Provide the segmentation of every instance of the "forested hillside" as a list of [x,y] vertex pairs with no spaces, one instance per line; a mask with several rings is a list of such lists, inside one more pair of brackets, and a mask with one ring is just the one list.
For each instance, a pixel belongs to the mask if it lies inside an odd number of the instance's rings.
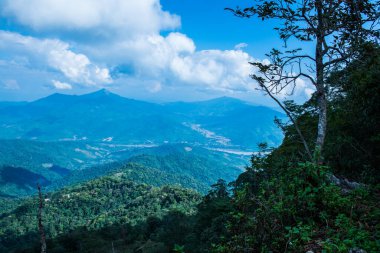
[[[181,188],[168,186],[157,188],[143,184],[137,184],[128,180],[121,172],[109,177],[101,178],[82,185],[45,195],[44,200],[44,218],[45,230],[49,238],[62,238],[49,243],[49,252],[74,252],[83,250],[83,252],[105,252],[110,246],[107,238],[117,238],[115,245],[118,249],[137,248],[144,245],[146,238],[143,233],[149,233],[148,226],[158,226],[160,220],[171,213],[181,216],[195,214],[197,204],[201,198],[196,192]],[[38,198],[31,198],[23,201],[13,200],[18,202],[16,209],[11,200],[1,202],[0,233],[0,252],[27,252],[35,250],[25,250],[38,245],[39,235],[36,229]],[[89,235],[88,239],[81,241],[77,241],[76,236]],[[166,245],[160,242],[162,250],[169,250]],[[120,231],[124,231],[122,237],[118,237]],[[122,240],[127,239],[130,245]]]
[[130,180],[159,186],[167,184],[177,184],[187,188],[195,189],[203,193],[207,192],[209,186],[219,178],[231,181],[243,170],[248,161],[248,156],[219,152],[200,147],[182,144],[169,144],[158,146],[139,147],[124,145],[105,145],[101,143],[75,142],[43,142],[19,140],[0,140],[0,194],[16,197],[27,196],[35,193],[37,181],[49,191],[85,181],[116,172],[122,172],[127,174]]

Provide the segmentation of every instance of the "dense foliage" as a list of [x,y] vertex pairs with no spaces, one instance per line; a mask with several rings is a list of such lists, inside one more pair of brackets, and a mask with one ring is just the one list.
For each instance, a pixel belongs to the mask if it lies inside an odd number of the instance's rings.
[[378,194],[378,189],[368,187],[345,193],[338,187],[328,181],[328,172],[326,168],[309,164],[300,164],[296,166],[290,166],[282,171],[280,176],[266,171],[257,172],[256,167],[250,169],[239,178],[235,187],[235,192],[232,199],[233,209],[226,223],[228,231],[225,235],[225,240],[214,248],[216,252],[305,252],[309,250],[316,252],[347,252],[351,249],[356,248],[364,249],[368,252],[377,252],[380,247],[379,227],[380,213],[379,198],[373,196]]
[[[308,159],[304,154],[304,148],[293,126],[278,122],[284,131],[285,137],[283,144],[268,155],[263,154],[252,157],[252,164],[232,185],[232,195],[228,201],[232,206],[225,223],[226,231],[220,235],[222,242],[217,242],[208,249],[217,252],[303,252],[310,250],[317,252],[348,252],[355,249],[361,249],[367,252],[379,252],[380,246],[379,148],[379,84],[378,80],[380,65],[379,61],[380,51],[378,47],[373,45],[366,45],[361,52],[362,56],[344,69],[331,73],[329,80],[331,84],[329,111],[329,128],[325,146],[322,154],[325,166],[304,162]],[[300,106],[288,101],[287,106],[297,117],[297,121],[303,131],[308,142],[312,146],[316,131],[315,127],[317,118],[315,96],[305,104]],[[353,189],[347,185],[348,179],[366,183],[358,185]],[[339,176],[343,184],[337,185],[331,175]]]
[[[360,58],[343,69],[331,73],[330,78],[329,130],[325,146],[322,151],[323,163],[309,163],[293,125],[276,121],[286,135],[283,144],[274,150],[265,145],[260,145],[262,152],[252,156],[251,165],[230,184],[220,178],[202,199],[198,194],[181,188],[167,186],[160,188],[129,182],[127,174],[119,172],[110,177],[102,178],[48,195],[44,208],[45,224],[49,237],[48,244],[49,252],[203,252],[229,253],[254,252],[360,252],[375,253],[380,251],[379,121],[379,85],[378,81],[380,49],[373,45],[365,45]],[[36,199],[14,200],[6,198],[0,216],[0,232],[2,249],[12,252],[39,252],[36,218]],[[315,109],[315,96],[302,106],[287,101],[288,110],[292,111],[309,144],[313,145],[316,131],[314,127],[317,115]],[[164,168],[171,173],[176,169],[164,160],[149,157],[144,165]]]
[[328,142],[325,153],[325,156],[332,168],[341,174],[345,174],[346,176],[357,180],[374,183],[380,183],[380,172],[379,168],[380,160],[380,89],[379,81],[380,73],[380,47],[367,44],[362,50],[360,58],[344,69],[333,73],[330,78],[330,82],[333,90],[332,94],[333,103],[330,107],[331,112]]
[[127,174],[130,180],[157,186],[169,184],[178,184],[184,187],[195,189],[203,193],[207,192],[210,185],[220,177],[230,182],[241,172],[248,159],[244,156],[224,153],[185,144],[168,144],[155,147],[131,147],[123,145],[109,145],[102,143],[78,142],[44,142],[17,140],[0,140],[0,194],[20,197],[35,193],[36,182],[48,187],[49,191],[85,181],[116,172],[123,172]]
[[[118,173],[113,176],[101,178],[75,187],[52,193],[46,194],[44,201],[43,219],[48,238],[63,237],[62,241],[52,242],[49,246],[49,252],[70,252],[79,250],[77,243],[83,243],[81,247],[87,244],[79,236],[87,233],[93,234],[95,230],[104,229],[121,224],[125,225],[127,236],[133,242],[145,237],[139,232],[149,231],[149,228],[140,228],[144,222],[153,225],[155,220],[159,221],[170,212],[177,214],[181,217],[195,213],[195,206],[200,200],[200,195],[192,191],[181,188],[168,186],[157,188],[143,184],[137,184],[127,180],[123,174]],[[17,207],[10,201],[2,205],[2,213],[0,217],[0,252],[21,252],[23,248],[30,248],[38,242],[39,235],[36,229],[37,219],[37,198],[30,198],[20,202]],[[89,252],[93,252],[102,240],[96,242],[95,238],[91,238],[92,243],[87,247],[92,247]],[[73,240],[72,244],[64,240]],[[99,232],[99,237],[106,232]],[[112,233],[106,236],[112,238]],[[78,235],[75,239],[72,235]]]
[[106,175],[118,173],[124,175],[124,177],[131,181],[138,183],[145,183],[153,186],[174,185],[178,185],[183,187],[197,190],[198,192],[205,193],[209,190],[209,186],[207,183],[197,180],[190,176],[182,175],[179,173],[172,173],[156,168],[144,166],[137,163],[126,163],[126,164],[115,162],[115,163],[98,166],[89,169],[76,171],[71,174],[67,177],[57,181],[52,184],[47,188],[49,191],[56,190],[68,185],[73,185]]
[[[330,98],[328,118],[329,125],[323,154],[325,161],[334,172],[354,180],[364,182],[379,183],[380,178],[379,169],[380,159],[379,155],[380,111],[379,83],[380,47],[369,44],[362,48],[361,57],[342,70],[331,73],[329,78],[330,86]],[[305,160],[304,149],[295,130],[292,125],[280,124],[285,134],[285,138],[282,145],[271,154],[269,158],[272,167],[278,167],[287,166],[287,164]],[[290,101],[287,103],[288,109],[297,115],[297,120],[310,146],[314,145],[313,141],[316,131],[316,123],[317,117],[315,96],[309,101],[302,105],[296,105]]]

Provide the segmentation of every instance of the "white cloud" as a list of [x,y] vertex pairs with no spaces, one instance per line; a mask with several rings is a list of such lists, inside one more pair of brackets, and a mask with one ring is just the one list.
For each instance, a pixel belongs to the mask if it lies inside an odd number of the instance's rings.
[[[298,77],[293,83],[293,81],[287,84],[286,84],[284,80],[282,87],[278,86],[278,90],[274,89],[272,92],[275,96],[282,100],[290,99],[301,100],[306,100],[310,99],[312,95],[315,91],[315,87],[309,82],[306,81],[300,77]],[[269,65],[270,63],[269,59],[265,59],[260,62],[265,65]],[[289,78],[298,76],[297,75],[297,73],[288,73],[287,75]],[[277,76],[274,76],[276,81],[277,80]],[[259,72],[258,75],[260,76]]]
[[172,60],[170,68],[179,79],[190,84],[207,85],[209,88],[225,90],[251,90],[253,87],[253,83],[249,76],[254,70],[248,62],[253,60],[251,56],[242,51],[230,50],[223,51],[219,50],[203,50],[184,57],[178,56]]
[[254,60],[251,56],[241,50],[206,50],[196,51],[196,46],[192,39],[181,33],[176,32],[170,33],[165,37],[160,35],[148,35],[102,47],[99,51],[104,54],[99,58],[106,58],[111,61],[116,65],[126,63],[134,69],[133,75],[138,78],[143,79],[148,83],[155,81],[159,82],[163,85],[170,83],[177,85],[193,85],[208,89],[223,90],[252,90],[255,85],[249,76],[254,70],[248,62]]
[[169,46],[173,50],[177,53],[194,53],[196,48],[194,42],[189,38],[185,35],[177,32],[175,33],[170,33],[165,39]]
[[277,97],[284,100],[289,99],[293,99],[300,100],[298,99],[305,100],[310,99],[312,95],[315,91],[315,87],[313,85],[301,78],[297,78],[295,82],[296,83],[291,83],[285,87],[277,94],[276,95]]
[[77,54],[70,50],[69,44],[56,39],[39,39],[28,36],[23,36],[19,34],[10,32],[0,31],[0,49],[5,51],[9,54],[11,54],[12,59],[16,59],[20,57],[27,57],[28,59],[24,60],[25,64],[30,64],[31,67],[42,66],[47,65],[51,68],[59,71],[63,73],[65,77],[74,82],[85,85],[94,85],[110,83],[112,81],[107,68],[102,68],[92,63],[86,55],[82,54]]
[[68,84],[69,83],[61,82],[56,80],[52,80],[52,83],[55,88],[61,90],[70,90],[72,89],[72,85]]
[[[105,84],[124,85],[153,93],[162,92],[169,85],[192,87],[220,92],[253,91],[258,85],[248,76],[256,71],[248,62],[256,60],[243,50],[248,46],[245,42],[237,44],[233,50],[197,50],[194,41],[183,33],[172,32],[163,37],[160,32],[164,30],[172,31],[181,26],[180,17],[163,10],[158,0],[2,0],[0,6],[3,10],[0,14],[20,24],[34,29],[33,36],[54,34],[57,39],[38,38],[0,30],[0,50],[7,53],[7,59],[0,55],[0,68],[3,60],[12,61],[30,68],[60,72],[61,76],[50,76],[45,78],[58,89],[66,89],[75,88],[75,83],[87,86],[101,86]],[[126,82],[111,79],[109,68],[117,70],[120,65],[129,69],[116,77],[133,82]],[[308,94],[312,91],[308,84],[300,81],[297,89],[298,95]],[[70,44],[62,40],[70,38]]]
[[63,44],[56,48],[52,48],[48,53],[48,64],[52,67],[62,71],[65,76],[71,80],[75,82],[90,85],[103,84],[110,83],[111,80],[108,69],[99,67],[91,63],[87,56],[81,54],[77,54],[69,50],[67,44]]
[[293,95],[297,97],[303,97],[306,99],[310,99],[312,95],[315,91],[315,87],[310,83],[305,81],[304,79],[298,78],[296,81],[296,87]]
[[[241,50],[247,45],[242,43],[236,46],[236,50],[210,50],[196,51],[195,42],[184,34],[177,32],[172,32],[165,36],[160,35],[160,31],[164,29],[173,29],[180,26],[180,18],[162,10],[159,0],[144,0],[138,1],[114,0],[7,0],[4,5],[5,15],[14,17],[20,23],[38,30],[50,30],[59,31],[64,30],[65,35],[79,31],[90,34],[114,35],[103,42],[99,41],[96,45],[76,41],[76,50],[83,53],[73,52],[69,45],[59,40],[39,39],[12,34],[8,43],[23,40],[23,47],[30,48],[31,53],[38,55],[43,55],[49,66],[62,72],[71,82],[92,85],[112,82],[108,69],[99,67],[92,63],[87,55],[99,62],[103,62],[108,66],[116,67],[120,65],[130,66],[132,75],[145,83],[145,89],[151,92],[159,92],[166,84],[179,85],[196,85],[202,88],[220,90],[252,90],[253,84],[249,77],[252,69],[248,62],[253,58]],[[32,5],[34,12],[29,12]]]
[[[315,87],[310,83],[301,78],[297,78],[294,85],[293,83],[292,83],[287,86],[278,94],[280,98],[284,99],[288,98],[293,97],[297,98],[310,99],[315,90]],[[291,73],[293,74],[289,74],[289,76],[294,76],[297,74],[295,73]]]
[[132,0],[32,0],[5,0],[3,10],[3,15],[14,17],[20,23],[38,30],[51,30],[57,28],[68,30],[89,30],[98,31],[98,35],[105,35],[110,30],[131,35],[137,34],[156,33],[163,29],[173,29],[180,26],[180,18],[165,11],[163,11],[159,0],[142,0],[138,1]]
[[313,93],[316,91],[314,87],[308,86],[310,87],[306,87],[304,91],[304,92],[307,97],[307,98],[311,98]]
[[154,81],[147,86],[147,90],[151,93],[156,93],[162,90],[162,86],[160,82],[156,81]]
[[249,45],[246,43],[240,43],[236,45],[235,44],[235,48],[234,46],[235,50],[242,50],[242,49],[247,47]]
[[9,79],[11,80],[7,80],[3,81],[3,88],[9,90],[19,90],[20,88],[19,84],[18,84],[17,80]]

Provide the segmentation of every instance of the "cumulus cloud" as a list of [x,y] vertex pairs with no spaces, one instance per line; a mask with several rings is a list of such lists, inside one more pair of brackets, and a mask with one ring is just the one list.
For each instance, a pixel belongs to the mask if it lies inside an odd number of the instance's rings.
[[103,56],[114,62],[114,64],[122,64],[126,62],[133,66],[136,75],[139,75],[143,77],[160,78],[163,74],[167,74],[171,62],[175,57],[182,56],[180,57],[195,53],[195,45],[193,41],[185,35],[180,33],[171,33],[166,37],[159,35],[152,35],[140,36],[136,39],[117,42],[107,49],[106,47],[102,49],[102,52],[106,54]]
[[115,43],[110,46],[106,46],[100,50],[105,55],[101,56],[107,59],[117,65],[127,62],[134,72],[127,75],[133,75],[150,83],[156,81],[161,83],[160,87],[171,83],[177,85],[188,85],[199,86],[203,88],[210,89],[230,91],[237,90],[251,90],[255,87],[249,76],[254,70],[248,62],[254,60],[249,54],[240,50],[203,50],[197,51],[194,41],[182,33],[174,32],[168,34],[166,37],[161,35],[153,35],[141,36],[135,39]]
[[165,39],[169,46],[171,48],[177,53],[194,53],[196,48],[195,45],[195,43],[189,38],[185,35],[177,32],[175,33],[170,33]]
[[[197,50],[194,41],[186,35],[175,31],[181,24],[180,17],[163,10],[159,0],[43,0],[5,0],[0,3],[2,10],[1,15],[33,30],[33,37],[11,32],[0,31],[0,50],[7,53],[7,57],[0,56],[0,68],[2,60],[10,60],[31,68],[48,69],[61,73],[61,76],[45,77],[57,89],[72,89],[77,84],[88,86],[101,86],[106,84],[135,86],[132,81],[122,83],[119,79],[130,80],[141,85],[141,90],[153,93],[160,92],[168,86],[177,86],[196,87],[201,89],[227,92],[242,91],[252,91],[258,86],[248,76],[256,71],[248,62],[256,60],[243,50],[249,45],[240,43],[230,50]],[[313,90],[301,79],[298,84],[297,94],[310,94]],[[168,35],[161,35],[163,30],[169,31]],[[58,39],[49,39],[44,36],[53,36]],[[108,69],[112,69],[113,79]],[[39,34],[45,38],[38,38]],[[70,43],[64,41],[69,38]]]
[[67,83],[55,80],[52,80],[52,84],[54,88],[61,90],[70,90],[72,89],[72,85],[71,85]]
[[77,54],[70,50],[69,44],[56,39],[39,39],[28,36],[23,36],[19,34],[10,32],[0,31],[0,49],[6,51],[12,59],[23,58],[28,58],[23,61],[33,67],[40,65],[47,65],[51,68],[59,71],[64,74],[65,77],[74,82],[86,85],[95,85],[99,84],[110,83],[111,79],[107,68],[102,68],[92,63],[86,55],[82,54]]
[[242,51],[230,50],[223,51],[219,50],[204,50],[183,57],[179,56],[176,57],[172,60],[170,68],[179,79],[190,84],[207,85],[209,88],[225,90],[249,90],[253,89],[252,82],[249,77],[253,70],[253,69],[248,62],[253,59],[248,54]]
[[[177,32],[172,32],[165,36],[159,33],[164,29],[172,29],[180,27],[180,18],[162,10],[159,0],[126,1],[122,0],[5,0],[4,5],[4,15],[13,17],[21,24],[39,31],[55,29],[67,33],[78,31],[104,34],[113,34],[112,39],[107,39],[105,43],[100,42],[95,46],[77,41],[76,48],[81,53],[73,52],[69,45],[61,40],[39,39],[4,32],[0,33],[0,39],[8,36],[8,43],[13,44],[18,43],[22,48],[43,56],[49,66],[63,73],[71,82],[92,85],[112,82],[108,69],[99,67],[91,62],[87,55],[116,69],[120,66],[130,66],[130,75],[143,80],[146,85],[145,89],[155,93],[168,84],[196,85],[207,89],[224,90],[252,90],[252,84],[249,77],[252,69],[248,63],[253,58],[242,50],[247,44],[239,43],[234,50],[207,50],[197,51],[194,41],[184,34]],[[33,6],[33,12],[30,12],[30,6]]]
[[[249,88],[249,76],[251,69],[248,62],[252,58],[241,50],[247,45],[243,43],[236,46],[236,50],[212,50],[196,51],[195,42],[184,34],[177,32],[172,32],[165,36],[160,35],[160,30],[178,28],[180,24],[180,18],[162,10],[159,0],[128,1],[122,0],[58,0],[54,1],[44,0],[7,0],[4,5],[5,15],[14,17],[19,23],[37,30],[45,30],[54,29],[90,31],[94,33],[100,32],[104,34],[113,33],[115,38],[97,46],[77,45],[85,54],[73,53],[68,44],[61,41],[51,40],[38,41],[43,43],[45,48],[51,48],[46,55],[49,66],[59,70],[71,81],[79,83],[94,84],[103,82],[108,83],[110,79],[108,70],[100,68],[91,63],[87,55],[94,56],[98,61],[105,62],[114,66],[125,65],[131,66],[133,75],[146,80],[146,83],[156,83],[145,88],[151,91],[161,90],[163,85],[168,82],[197,85],[211,89],[225,90],[244,89]],[[30,12],[30,6],[33,6],[33,12]]]
[[51,30],[57,28],[67,30],[86,30],[95,29],[99,31],[98,35],[105,35],[111,30],[131,35],[136,34],[147,34],[156,33],[163,29],[173,29],[180,26],[180,18],[176,15],[163,11],[159,0],[125,1],[127,0],[23,0],[5,0],[3,6],[3,15],[13,17],[20,23],[24,25],[29,26],[36,30]]

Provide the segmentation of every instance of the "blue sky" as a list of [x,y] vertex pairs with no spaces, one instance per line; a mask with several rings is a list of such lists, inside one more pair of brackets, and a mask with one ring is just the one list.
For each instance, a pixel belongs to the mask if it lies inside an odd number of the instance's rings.
[[[231,96],[247,100],[259,104],[272,104],[269,99],[256,90],[256,85],[248,76],[255,71],[247,61],[265,61],[265,54],[273,47],[280,48],[282,44],[273,28],[275,24],[252,19],[241,19],[224,10],[225,7],[249,6],[250,0],[142,0],[138,1],[130,0],[0,0],[0,100],[32,100],[57,92],[69,94],[82,94],[105,88],[127,97],[152,101],[201,100],[222,96]],[[307,98],[311,91],[309,86],[301,81],[294,98],[300,100]]]

